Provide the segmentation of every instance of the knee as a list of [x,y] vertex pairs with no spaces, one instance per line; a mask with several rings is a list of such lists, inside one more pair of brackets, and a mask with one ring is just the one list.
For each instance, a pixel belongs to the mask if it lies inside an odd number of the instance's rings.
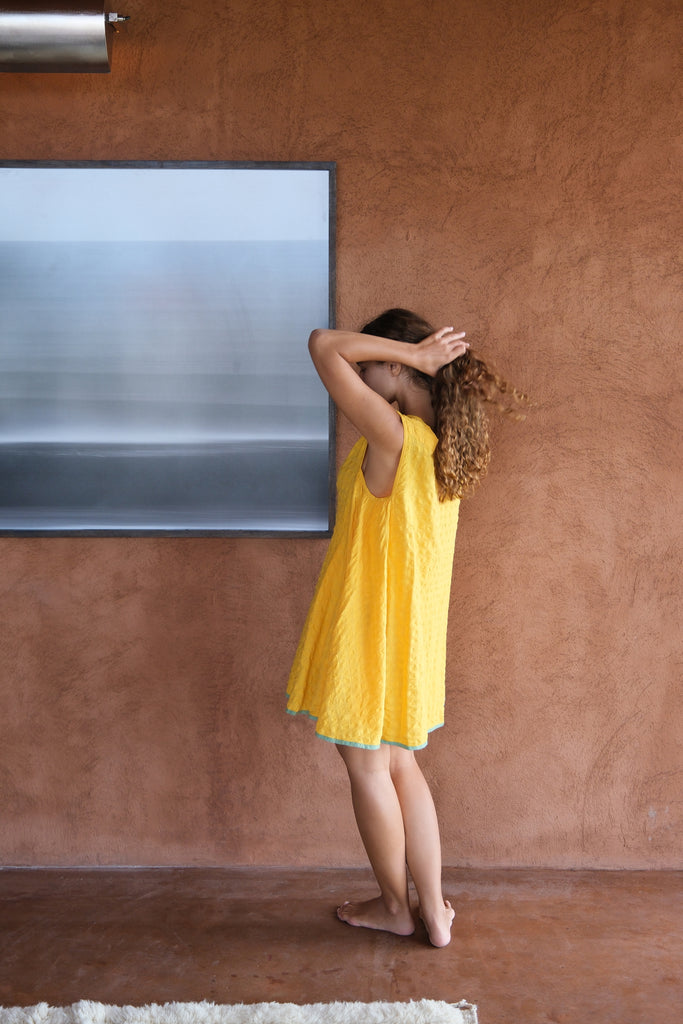
[[393,780],[400,783],[403,780],[412,776],[420,770],[412,750],[397,747],[392,748],[389,769]]

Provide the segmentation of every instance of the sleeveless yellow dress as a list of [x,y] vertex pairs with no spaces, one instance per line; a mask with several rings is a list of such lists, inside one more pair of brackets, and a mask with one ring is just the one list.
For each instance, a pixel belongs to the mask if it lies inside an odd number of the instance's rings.
[[429,732],[443,725],[447,618],[459,500],[438,502],[433,461],[436,435],[420,418],[402,415],[404,442],[392,494],[380,499],[369,492],[361,468],[368,444],[363,438],[356,444],[339,472],[337,521],[295,657],[288,688],[287,712],[307,715],[316,720],[316,734],[332,742],[374,749],[387,742],[415,750],[426,746]]

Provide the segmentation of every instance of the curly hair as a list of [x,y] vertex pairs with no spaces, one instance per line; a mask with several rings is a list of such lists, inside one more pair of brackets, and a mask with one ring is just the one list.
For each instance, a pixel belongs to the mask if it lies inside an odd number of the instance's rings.
[[[404,368],[417,385],[431,392],[437,442],[434,454],[434,462],[438,496],[441,501],[465,497],[471,493],[487,470],[490,458],[488,405],[499,412],[521,418],[526,396],[510,385],[469,349],[465,354],[441,368],[433,378],[411,367]],[[434,332],[434,327],[416,313],[400,308],[392,308],[362,327],[363,333],[416,344]]]

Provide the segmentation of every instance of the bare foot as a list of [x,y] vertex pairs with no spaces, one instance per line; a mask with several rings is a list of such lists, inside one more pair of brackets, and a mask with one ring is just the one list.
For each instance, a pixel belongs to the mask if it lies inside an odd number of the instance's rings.
[[455,913],[449,901],[444,901],[443,908],[431,917],[422,914],[420,915],[425,925],[430,942],[433,946],[441,948],[447,946],[451,940],[451,928]]
[[337,915],[340,920],[353,926],[388,931],[398,935],[408,936],[414,933],[415,923],[410,908],[404,908],[395,913],[389,912],[381,896],[371,900],[354,903],[347,901],[337,909]]

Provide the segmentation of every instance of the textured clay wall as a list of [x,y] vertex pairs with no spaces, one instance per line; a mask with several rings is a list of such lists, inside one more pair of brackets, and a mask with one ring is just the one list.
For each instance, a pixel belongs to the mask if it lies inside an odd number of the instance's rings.
[[[334,160],[338,166],[338,324],[352,327],[389,304],[414,305],[437,323],[454,323],[536,400],[528,422],[498,429],[491,473],[478,494],[463,506],[456,555],[449,643],[447,724],[422,755],[442,820],[447,864],[664,867],[680,865],[682,764],[676,604],[681,512],[676,443],[676,267],[681,231],[676,179],[674,62],[681,35],[676,0],[589,0],[581,5],[533,0],[336,0],[192,1],[128,0],[110,76],[4,75],[0,81],[1,155],[7,159]],[[0,778],[3,821],[0,857],[5,864],[358,864],[364,858],[353,827],[340,760],[332,746],[313,740],[311,726],[284,715],[286,674],[325,548],[324,541],[252,539],[19,539],[1,538]],[[340,458],[354,439],[349,426],[340,424]]]

